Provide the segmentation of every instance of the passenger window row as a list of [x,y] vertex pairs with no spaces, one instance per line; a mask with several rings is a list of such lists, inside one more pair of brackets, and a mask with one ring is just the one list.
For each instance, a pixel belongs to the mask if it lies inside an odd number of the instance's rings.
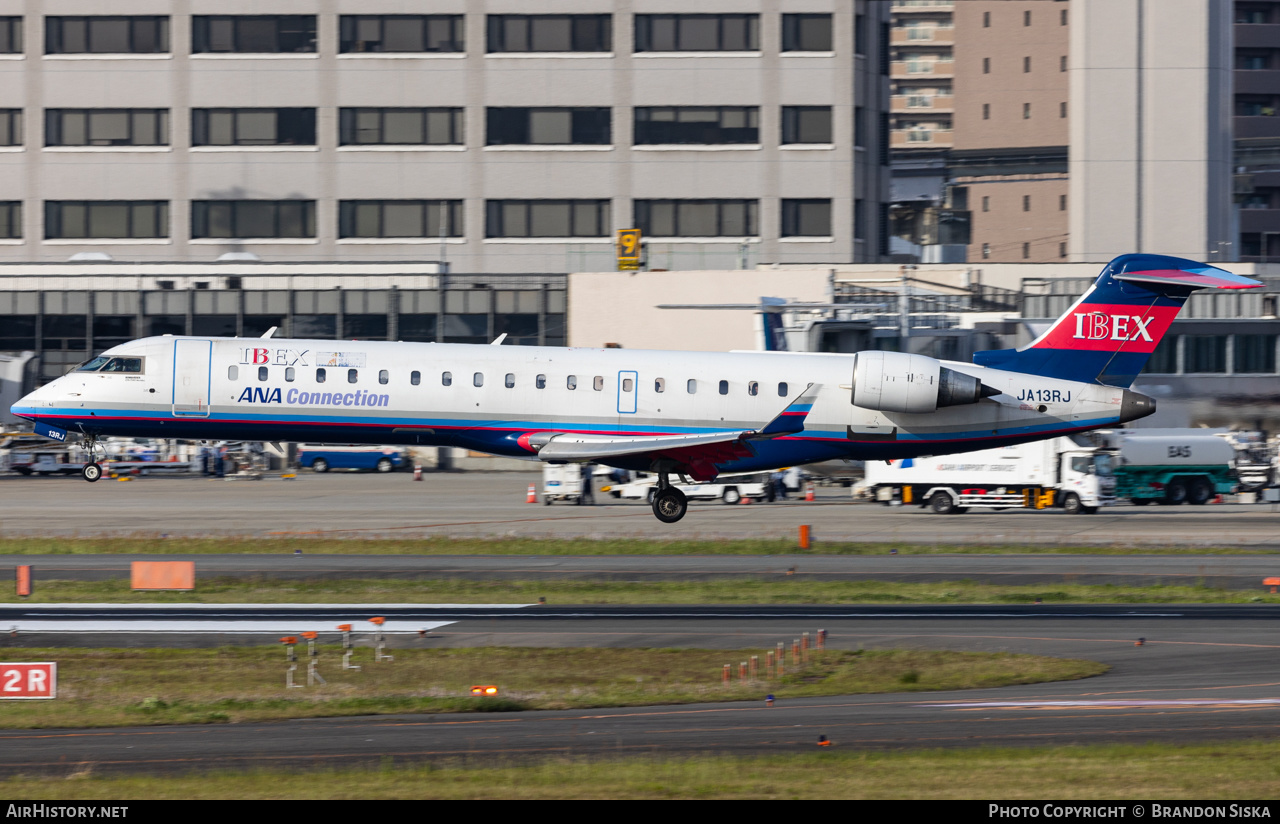
[[[749,381],[746,385],[748,396],[759,396],[760,383],[756,381]],[[516,378],[515,373],[506,373],[504,377],[504,388],[516,388]],[[567,375],[566,380],[566,390],[576,390],[578,386],[578,375]],[[654,392],[665,393],[667,379],[658,377],[654,382]],[[593,391],[603,391],[605,378],[598,375],[592,378]],[[446,387],[453,385],[453,373],[445,370],[441,375],[441,384]],[[267,381],[269,377],[269,366],[258,366],[257,377],[259,381]],[[537,374],[534,383],[536,389],[545,389],[547,385],[547,375]],[[717,387],[719,395],[729,395],[730,381],[720,380]],[[327,379],[327,368],[319,367],[316,371],[316,383],[325,383]],[[698,379],[689,379],[686,384],[687,394],[697,394]],[[784,398],[789,394],[788,382],[778,382],[777,395]],[[347,372],[347,382],[353,384],[358,383],[358,369],[350,368]],[[410,384],[416,386],[421,385],[421,371],[410,371]],[[473,375],[473,386],[480,387],[484,386],[484,373],[476,371]],[[286,382],[293,382],[296,377],[295,367],[286,367],[284,375]],[[378,380],[384,386],[390,382],[389,370],[379,370]],[[625,378],[622,382],[622,392],[634,391],[633,379]],[[228,369],[228,378],[233,381],[238,379],[238,366],[232,364]],[[87,372],[89,364],[80,369]]]

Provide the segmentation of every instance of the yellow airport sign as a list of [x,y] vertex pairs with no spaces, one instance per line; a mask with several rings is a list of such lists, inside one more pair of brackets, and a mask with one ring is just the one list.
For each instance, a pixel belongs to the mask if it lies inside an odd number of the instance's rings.
[[617,269],[622,270],[638,270],[641,262],[641,231],[637,229],[618,230],[616,246],[617,256]]

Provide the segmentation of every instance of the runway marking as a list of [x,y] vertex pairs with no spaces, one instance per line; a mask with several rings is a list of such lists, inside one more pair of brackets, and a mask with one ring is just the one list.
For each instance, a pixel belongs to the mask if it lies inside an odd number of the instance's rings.
[[954,703],[922,703],[917,706],[932,708],[961,708],[965,709],[988,708],[1054,708],[1067,707],[1096,708],[1169,707],[1226,707],[1280,706],[1280,698],[1242,699],[1152,699],[1041,700],[985,701]]

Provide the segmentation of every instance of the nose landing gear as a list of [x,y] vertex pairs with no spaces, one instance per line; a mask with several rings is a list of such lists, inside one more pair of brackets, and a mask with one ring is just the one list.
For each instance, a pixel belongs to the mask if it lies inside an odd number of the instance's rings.
[[92,435],[87,435],[84,440],[84,446],[89,456],[89,460],[82,469],[82,475],[85,480],[89,482],[97,482],[102,476],[103,472],[101,464],[98,463],[94,455],[96,449],[98,445],[96,437]]
[[667,472],[663,471],[658,473],[658,488],[652,499],[652,507],[654,515],[661,521],[665,523],[674,523],[683,518],[687,511],[688,505],[687,498],[683,492],[670,484]]

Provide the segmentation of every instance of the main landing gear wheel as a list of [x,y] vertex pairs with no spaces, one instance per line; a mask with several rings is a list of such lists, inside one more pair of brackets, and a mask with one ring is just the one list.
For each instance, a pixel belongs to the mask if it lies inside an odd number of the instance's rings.
[[687,511],[688,505],[687,499],[682,491],[669,485],[655,494],[652,506],[654,514],[659,520],[665,523],[674,523],[683,518]]
[[102,474],[102,469],[101,465],[95,462],[91,462],[84,465],[82,469],[82,474],[85,480],[89,482],[95,482],[101,478]]

